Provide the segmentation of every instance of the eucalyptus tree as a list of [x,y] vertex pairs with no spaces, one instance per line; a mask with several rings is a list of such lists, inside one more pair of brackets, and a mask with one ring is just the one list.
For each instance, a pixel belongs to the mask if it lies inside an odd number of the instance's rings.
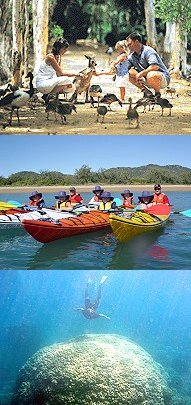
[[166,33],[169,39],[164,42],[167,47],[167,52],[169,51],[168,47],[170,41],[170,68],[177,70],[179,69],[186,73],[187,51],[187,37],[191,30],[191,4],[190,0],[185,0],[181,2],[178,0],[156,0],[156,15],[165,23],[167,23],[167,29]]
[[146,28],[147,40],[147,45],[148,45],[156,49],[157,48],[156,33],[155,13],[155,11],[154,0],[144,0],[145,19]]
[[32,0],[33,22],[33,36],[34,58],[34,70],[36,71],[40,62],[45,56],[47,51],[48,39],[48,19],[49,1],[47,0]]
[[21,84],[22,80],[22,52],[23,48],[22,29],[22,0],[12,0],[12,63],[13,79],[13,83],[17,86]]
[[5,82],[11,77],[10,62],[11,58],[9,54],[10,49],[9,45],[10,41],[10,37],[8,35],[9,28],[11,31],[10,22],[11,11],[11,6],[12,0],[0,0],[0,84],[4,83]]

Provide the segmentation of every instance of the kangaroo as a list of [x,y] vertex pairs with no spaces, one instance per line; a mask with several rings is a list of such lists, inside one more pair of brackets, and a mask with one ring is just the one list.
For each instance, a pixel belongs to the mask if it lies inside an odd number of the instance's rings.
[[85,103],[89,102],[88,101],[88,90],[90,86],[91,79],[95,71],[95,67],[97,64],[95,61],[95,55],[89,56],[85,55],[85,56],[88,60],[88,67],[79,72],[82,76],[76,77],[73,82],[75,84],[76,88],[76,89],[71,98],[70,99],[71,102],[77,102],[77,95],[82,93],[85,92],[86,92]]

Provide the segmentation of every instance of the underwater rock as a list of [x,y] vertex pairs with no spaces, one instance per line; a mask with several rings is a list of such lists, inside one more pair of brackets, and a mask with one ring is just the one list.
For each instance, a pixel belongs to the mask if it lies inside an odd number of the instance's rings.
[[161,366],[156,363],[148,353],[139,346],[125,338],[117,335],[95,334],[81,336],[66,343],[55,344],[42,349],[32,356],[22,368],[19,373],[11,405],[91,405],[98,404],[113,405],[169,405],[171,401],[164,373]]

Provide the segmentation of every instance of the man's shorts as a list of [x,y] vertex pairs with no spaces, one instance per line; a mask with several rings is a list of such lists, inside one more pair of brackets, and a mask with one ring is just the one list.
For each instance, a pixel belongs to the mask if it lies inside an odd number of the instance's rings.
[[[151,71],[147,74],[146,78],[146,82],[148,85],[147,80],[147,78],[150,78],[155,76],[159,74],[160,74],[162,78],[160,88],[163,89],[167,87],[168,85],[167,81],[163,73],[158,71]],[[150,87],[149,84],[148,87]]]

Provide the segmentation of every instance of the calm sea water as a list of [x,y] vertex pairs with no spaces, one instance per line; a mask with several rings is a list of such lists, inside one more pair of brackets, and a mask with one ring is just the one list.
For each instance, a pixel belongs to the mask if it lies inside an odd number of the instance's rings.
[[[14,271],[0,271],[0,359],[1,363],[0,372],[0,405],[9,405],[12,392],[19,370],[29,357],[42,347],[58,342],[62,342],[85,333],[113,333],[125,336],[137,343],[151,354],[156,361],[162,364],[169,376],[168,382],[178,399],[173,404],[189,405],[191,401],[191,370],[190,366],[191,358],[191,322],[190,307],[191,285],[191,270],[130,270],[122,271],[108,270],[42,271]],[[75,307],[84,306],[84,291],[87,280],[90,276],[92,282],[89,295],[93,298],[96,293],[98,284],[101,276],[107,274],[108,278],[102,288],[102,294],[99,311],[109,316],[111,320],[99,319],[91,321],[84,318],[81,313],[74,311]]]
[[[162,230],[142,235],[124,244],[120,244],[115,238],[111,231],[103,231],[69,238],[46,244],[42,244],[36,241],[21,228],[9,229],[0,229],[0,269],[28,269],[26,270],[44,269],[111,269],[191,269],[191,252],[190,248],[191,240],[191,219],[179,214],[172,214],[167,224]],[[191,192],[170,192],[168,195],[173,206],[172,210],[177,211],[191,208]],[[27,194],[0,194],[0,200],[6,201],[10,199],[25,202],[29,201]],[[51,206],[54,202],[54,194],[44,194],[46,204]],[[91,197],[91,193],[81,193],[87,202]],[[120,193],[113,193],[114,197],[120,197]],[[138,193],[135,193],[135,201],[137,201]]]

